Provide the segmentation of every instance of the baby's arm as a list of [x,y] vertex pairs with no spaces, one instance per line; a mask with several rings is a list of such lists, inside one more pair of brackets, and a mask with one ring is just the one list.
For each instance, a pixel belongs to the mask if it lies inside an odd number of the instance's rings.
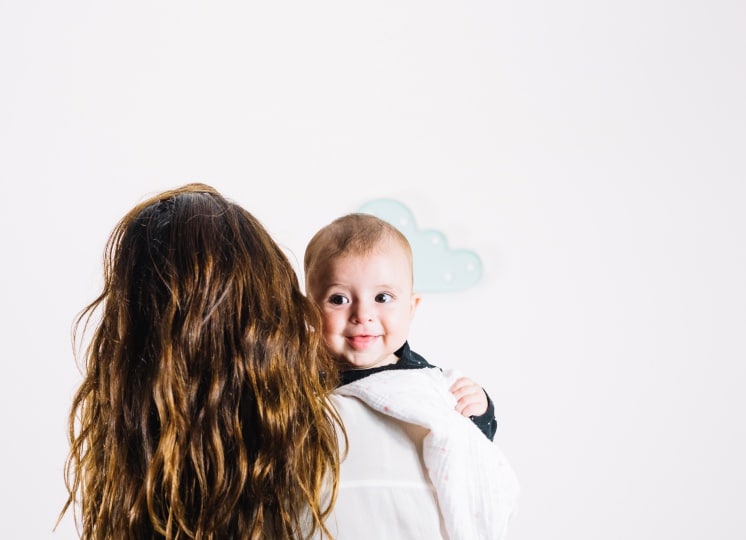
[[497,425],[494,413],[494,406],[491,400],[482,387],[467,377],[460,377],[454,382],[450,388],[451,392],[457,400],[456,411],[465,416],[470,418],[485,435],[488,439],[493,440]]

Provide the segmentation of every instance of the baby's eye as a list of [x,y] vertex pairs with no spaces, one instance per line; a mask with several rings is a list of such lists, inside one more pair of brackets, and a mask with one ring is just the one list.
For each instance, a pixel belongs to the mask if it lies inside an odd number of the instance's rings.
[[342,305],[348,303],[349,303],[349,299],[342,295],[338,294],[330,295],[329,302],[335,305]]
[[379,303],[385,303],[389,302],[393,299],[392,295],[391,295],[387,293],[380,293],[375,296],[375,301]]

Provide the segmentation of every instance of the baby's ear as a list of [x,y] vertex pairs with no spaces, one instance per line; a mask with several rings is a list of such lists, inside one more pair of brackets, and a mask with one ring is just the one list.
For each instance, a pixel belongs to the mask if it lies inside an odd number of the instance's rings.
[[417,293],[413,293],[411,297],[411,314],[413,315],[422,298],[421,294]]

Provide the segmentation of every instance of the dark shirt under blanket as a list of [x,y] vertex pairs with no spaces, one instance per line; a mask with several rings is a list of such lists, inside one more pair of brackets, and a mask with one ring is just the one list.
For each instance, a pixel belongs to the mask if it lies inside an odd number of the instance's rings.
[[[395,363],[366,369],[354,369],[342,371],[340,375],[340,385],[344,385],[363,378],[369,375],[382,371],[402,369],[411,369],[434,368],[438,367],[430,364],[420,355],[411,350],[407,342],[394,354],[400,359]],[[488,439],[492,441],[496,432],[497,424],[494,411],[494,405],[490,397],[485,391],[488,403],[488,407],[484,414],[477,416],[469,416],[473,422],[484,434]]]

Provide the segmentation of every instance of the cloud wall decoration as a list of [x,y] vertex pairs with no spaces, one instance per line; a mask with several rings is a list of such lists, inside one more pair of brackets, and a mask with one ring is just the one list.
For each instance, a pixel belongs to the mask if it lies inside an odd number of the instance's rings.
[[412,212],[402,203],[393,199],[382,198],[370,201],[359,207],[358,212],[373,214],[397,227],[408,239],[412,247],[414,260],[414,287],[417,292],[452,292],[466,289],[476,284],[482,276],[482,263],[480,257],[471,250],[449,248],[446,235],[438,230],[419,230]]

